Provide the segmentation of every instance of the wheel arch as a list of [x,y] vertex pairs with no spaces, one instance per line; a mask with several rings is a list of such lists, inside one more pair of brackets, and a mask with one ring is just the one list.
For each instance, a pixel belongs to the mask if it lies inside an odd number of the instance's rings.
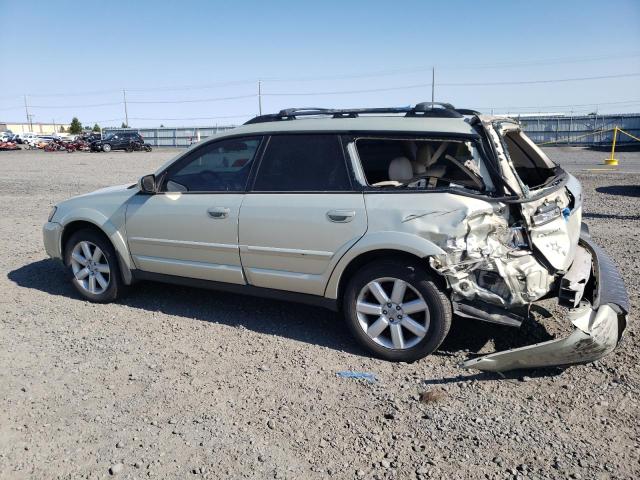
[[115,250],[118,261],[123,282],[128,285],[132,283],[132,278],[130,257],[127,245],[119,231],[109,222],[104,222],[101,224],[90,218],[76,218],[65,222],[63,228],[60,238],[60,250],[63,262],[66,256],[66,245],[70,237],[75,233],[83,229],[90,229],[95,231],[104,236],[111,244]]
[[[429,240],[410,234],[382,232],[379,238],[370,238],[361,245],[357,244],[343,256],[334,269],[325,290],[325,297],[338,300],[339,305],[346,286],[354,274],[365,265],[379,259],[410,262],[422,266],[428,271],[433,272],[428,260],[430,256],[445,253],[442,249]],[[433,279],[444,289],[446,289],[446,282],[440,275],[434,272]],[[397,238],[389,239],[389,234]]]

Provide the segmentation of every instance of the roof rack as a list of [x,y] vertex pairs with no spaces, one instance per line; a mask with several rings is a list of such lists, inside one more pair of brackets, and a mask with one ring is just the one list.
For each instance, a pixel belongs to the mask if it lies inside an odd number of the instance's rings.
[[456,109],[452,104],[437,102],[424,102],[416,104],[414,107],[391,107],[369,108],[341,109],[315,108],[311,107],[299,108],[292,108],[284,109],[277,113],[257,116],[246,122],[245,125],[250,124],[278,121],[293,120],[305,116],[330,116],[333,118],[356,118],[362,114],[399,114],[404,113],[406,117],[426,117],[449,118],[460,118],[466,115],[477,115],[480,113],[475,111],[466,109]]

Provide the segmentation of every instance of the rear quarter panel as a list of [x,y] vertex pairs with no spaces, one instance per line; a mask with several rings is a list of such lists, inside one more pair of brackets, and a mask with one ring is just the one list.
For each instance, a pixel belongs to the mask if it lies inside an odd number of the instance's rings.
[[468,228],[465,219],[476,214],[494,212],[494,204],[487,201],[450,193],[436,192],[396,193],[375,192],[365,194],[365,200],[368,222],[367,232],[341,259],[334,270],[326,289],[325,296],[334,299],[338,298],[340,278],[350,262],[362,254],[376,250],[396,250],[412,254],[422,258],[445,253],[443,249],[464,241]]

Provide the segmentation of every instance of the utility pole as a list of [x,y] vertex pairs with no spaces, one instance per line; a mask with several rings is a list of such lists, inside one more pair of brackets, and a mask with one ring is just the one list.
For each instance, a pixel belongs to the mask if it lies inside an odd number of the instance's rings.
[[432,90],[432,96],[431,100],[433,104],[435,100],[435,66],[433,66],[432,69],[432,86],[431,84]]
[[127,106],[126,93],[125,89],[123,89],[123,97],[124,105],[125,119],[125,123],[127,128],[129,127],[128,116]]
[[258,84],[258,101],[259,111],[259,115],[262,115],[262,110],[261,91],[261,82],[259,79]]
[[26,115],[27,121],[30,125],[30,130],[32,130],[32,126],[31,117],[29,113],[27,100],[27,96],[25,94],[24,97],[24,102]]

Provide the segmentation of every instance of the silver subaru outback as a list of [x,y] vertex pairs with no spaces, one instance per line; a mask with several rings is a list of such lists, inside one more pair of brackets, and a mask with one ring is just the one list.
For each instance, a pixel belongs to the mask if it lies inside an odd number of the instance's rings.
[[355,339],[374,355],[391,361],[415,361],[435,351],[448,334],[453,315],[519,328],[532,303],[551,296],[568,309],[567,320],[576,327],[568,337],[469,359],[463,367],[494,371],[590,362],[614,350],[626,327],[629,302],[620,274],[606,253],[592,241],[582,219],[582,195],[579,181],[550,160],[511,119],[486,116],[446,104],[422,103],[413,107],[360,109],[291,109],[251,119],[247,124],[199,142],[135,184],[110,187],[66,200],[54,207],[44,228],[44,243],[49,256],[62,260],[72,275],[73,286],[88,300],[107,303],[116,299],[125,287],[139,280],[155,280],[311,303],[341,311]]

